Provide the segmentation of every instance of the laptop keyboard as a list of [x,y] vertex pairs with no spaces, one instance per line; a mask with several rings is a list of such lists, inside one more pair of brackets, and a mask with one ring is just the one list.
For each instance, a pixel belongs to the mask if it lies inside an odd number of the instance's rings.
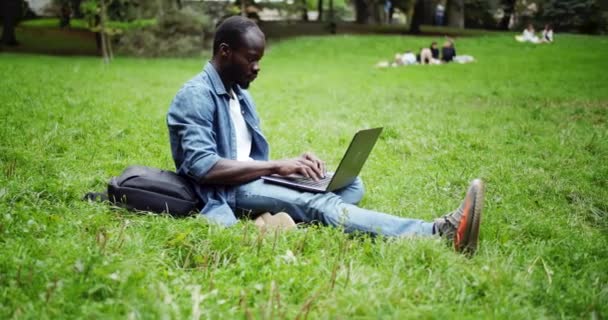
[[303,177],[299,178],[288,178],[292,181],[303,185],[314,187],[323,187],[327,186],[330,182],[333,176],[328,174],[326,177],[317,181],[311,180],[313,179]]

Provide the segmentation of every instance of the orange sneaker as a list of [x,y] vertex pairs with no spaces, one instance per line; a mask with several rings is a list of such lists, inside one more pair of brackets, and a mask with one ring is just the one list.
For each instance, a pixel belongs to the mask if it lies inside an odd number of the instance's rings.
[[435,230],[439,232],[440,236],[453,241],[455,251],[471,255],[475,253],[477,249],[479,236],[479,229],[482,215],[484,196],[484,186],[483,181],[479,179],[475,179],[471,183],[464,200],[458,209],[442,217],[435,220]]

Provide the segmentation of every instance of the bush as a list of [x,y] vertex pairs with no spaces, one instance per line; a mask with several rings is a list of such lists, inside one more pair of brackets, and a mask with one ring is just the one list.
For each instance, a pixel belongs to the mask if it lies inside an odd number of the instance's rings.
[[598,33],[606,31],[607,24],[607,19],[606,12],[602,12],[599,1],[595,0],[550,0],[543,6],[542,19],[544,22],[553,24],[556,30],[563,31],[574,31],[586,33]]
[[199,13],[188,7],[178,10],[173,10],[165,12],[162,16],[157,17],[157,24],[140,29],[130,30],[127,31],[117,40],[118,44],[117,52],[124,54],[146,57],[179,57],[196,55],[201,53],[204,47],[205,41],[209,37],[211,29],[210,19],[206,15]]
[[498,4],[496,1],[478,0],[465,0],[465,26],[468,28],[476,28],[495,29],[498,27],[498,23],[493,15],[498,8]]

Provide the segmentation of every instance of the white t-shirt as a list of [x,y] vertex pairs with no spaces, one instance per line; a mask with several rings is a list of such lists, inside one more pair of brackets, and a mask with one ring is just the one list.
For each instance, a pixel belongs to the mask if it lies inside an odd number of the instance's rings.
[[522,37],[524,41],[535,43],[539,42],[539,40],[537,36],[535,35],[534,31],[531,31],[527,29],[524,29],[523,33],[523,37]]
[[230,115],[235,132],[237,152],[237,156],[236,160],[243,161],[253,160],[250,156],[251,150],[252,141],[252,137],[251,133],[248,128],[243,116],[244,112],[242,111],[241,106],[233,91],[231,89],[230,94],[230,98],[229,107]]

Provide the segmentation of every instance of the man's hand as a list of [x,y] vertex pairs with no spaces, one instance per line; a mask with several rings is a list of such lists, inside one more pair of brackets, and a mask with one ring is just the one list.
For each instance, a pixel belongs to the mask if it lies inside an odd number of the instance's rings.
[[293,174],[298,174],[316,181],[325,177],[326,174],[325,163],[313,154],[308,152],[295,159],[279,160],[275,161],[276,166],[275,173],[283,176],[287,176]]
[[320,175],[321,173],[320,178],[325,178],[326,176],[326,169],[325,162],[318,158],[317,156],[310,152],[305,152],[301,157],[305,159],[309,160],[313,162],[315,167],[319,169]]

